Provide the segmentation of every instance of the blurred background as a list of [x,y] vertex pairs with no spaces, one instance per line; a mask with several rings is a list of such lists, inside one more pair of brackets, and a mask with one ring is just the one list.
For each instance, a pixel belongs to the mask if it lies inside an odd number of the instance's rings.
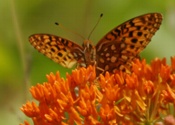
[[40,33],[45,33],[54,34],[71,40],[81,45],[83,41],[79,36],[66,31],[55,25],[54,23],[58,22],[67,28],[82,35],[86,39],[92,30],[98,19],[100,14],[103,13],[103,17],[90,38],[94,45],[108,32],[115,27],[127,20],[140,15],[153,12],[160,12],[163,16],[163,21],[160,28],[152,39],[151,42],[141,54],[141,58],[146,58],[148,63],[156,57],[161,58],[166,57],[169,64],[170,62],[170,57],[175,55],[175,0],[169,0],[164,1],[156,0],[149,0],[145,1],[137,0],[71,0],[50,0],[52,1],[44,0],[1,0],[0,3],[0,72],[0,124],[6,125],[13,124],[15,125],[23,122],[26,118],[24,114],[20,111],[20,107],[28,100],[32,99],[29,92],[29,88],[33,85],[47,81],[45,76],[51,72],[56,73],[56,71],[60,71],[62,77],[66,77],[66,72],[72,73],[70,69],[66,69],[47,58],[34,49],[29,43],[28,38],[31,34]]

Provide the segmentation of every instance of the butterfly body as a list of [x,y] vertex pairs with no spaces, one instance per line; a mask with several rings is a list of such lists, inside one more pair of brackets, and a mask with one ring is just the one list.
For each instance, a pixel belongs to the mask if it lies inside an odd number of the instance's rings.
[[65,67],[70,68],[76,64],[80,67],[86,67],[90,65],[96,66],[97,71],[97,75],[103,72],[108,71],[113,73],[117,70],[121,70],[123,71],[130,70],[132,63],[133,59],[138,58],[140,53],[147,45],[150,41],[155,32],[158,30],[162,20],[162,15],[159,13],[150,13],[148,14],[142,15],[131,19],[118,26],[109,32],[94,46],[89,40],[85,40],[82,46],[79,45],[69,40],[54,35],[48,34],[35,34],[30,36],[29,39],[30,43],[40,52],[47,56],[49,58]]
[[84,60],[81,60],[84,67],[88,67],[90,65],[95,65],[96,61],[96,49],[94,45],[93,45],[91,41],[87,40],[84,41],[82,46],[84,51],[83,56],[84,54],[83,58],[84,56]]

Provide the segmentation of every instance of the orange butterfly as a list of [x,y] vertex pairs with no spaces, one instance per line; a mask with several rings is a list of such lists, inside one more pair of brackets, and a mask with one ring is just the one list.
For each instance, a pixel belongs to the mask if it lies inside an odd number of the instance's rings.
[[85,40],[82,46],[79,45],[71,41],[61,37],[49,34],[35,34],[30,36],[29,39],[30,42],[37,50],[45,55],[49,58],[63,66],[69,68],[78,63],[78,67],[86,67],[90,65],[96,65],[97,76],[98,75],[103,72],[109,71],[110,72],[115,72],[116,70],[120,70],[124,71],[130,68],[131,64],[134,59],[139,57],[139,53],[145,48],[150,41],[155,32],[159,29],[162,21],[162,15],[159,13],[147,13],[149,14],[142,15],[131,19],[118,26],[109,32],[98,42],[96,46],[92,45],[92,44],[89,40]]

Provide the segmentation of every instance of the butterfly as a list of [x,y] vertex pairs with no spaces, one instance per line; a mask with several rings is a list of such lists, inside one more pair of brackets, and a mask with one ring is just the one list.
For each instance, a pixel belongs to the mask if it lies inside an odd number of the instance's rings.
[[86,67],[90,65],[96,66],[96,71],[98,75],[107,71],[114,74],[118,70],[125,71],[131,69],[132,62],[135,58],[139,58],[140,52],[147,46],[150,41],[152,37],[159,28],[161,24],[162,20],[162,15],[159,13],[148,13],[131,19],[121,24],[113,29],[109,32],[94,46],[90,40],[85,40],[81,46],[72,41],[55,35],[47,34],[35,34],[30,36],[29,39],[30,42],[38,51],[57,63],[64,67],[71,68],[77,63],[77,67]]

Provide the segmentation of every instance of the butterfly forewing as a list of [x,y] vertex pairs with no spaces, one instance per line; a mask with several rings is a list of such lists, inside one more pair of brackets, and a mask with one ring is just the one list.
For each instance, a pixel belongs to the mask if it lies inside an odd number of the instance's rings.
[[151,13],[143,15],[142,15],[129,20],[118,26],[105,35],[97,44],[96,46],[97,60],[97,66],[104,69],[106,71],[112,72],[119,69],[120,70],[125,70],[129,68],[130,68],[132,60],[139,57],[139,53],[145,48],[150,41],[155,32],[158,30],[161,24],[162,20],[162,15],[159,13]]
[[76,61],[80,61],[80,62],[84,61],[83,48],[77,44],[75,43],[57,36],[49,34],[33,34],[35,35],[31,35],[29,38],[30,43],[40,52],[45,55],[49,58],[56,62],[65,67],[70,68],[78,62]]

